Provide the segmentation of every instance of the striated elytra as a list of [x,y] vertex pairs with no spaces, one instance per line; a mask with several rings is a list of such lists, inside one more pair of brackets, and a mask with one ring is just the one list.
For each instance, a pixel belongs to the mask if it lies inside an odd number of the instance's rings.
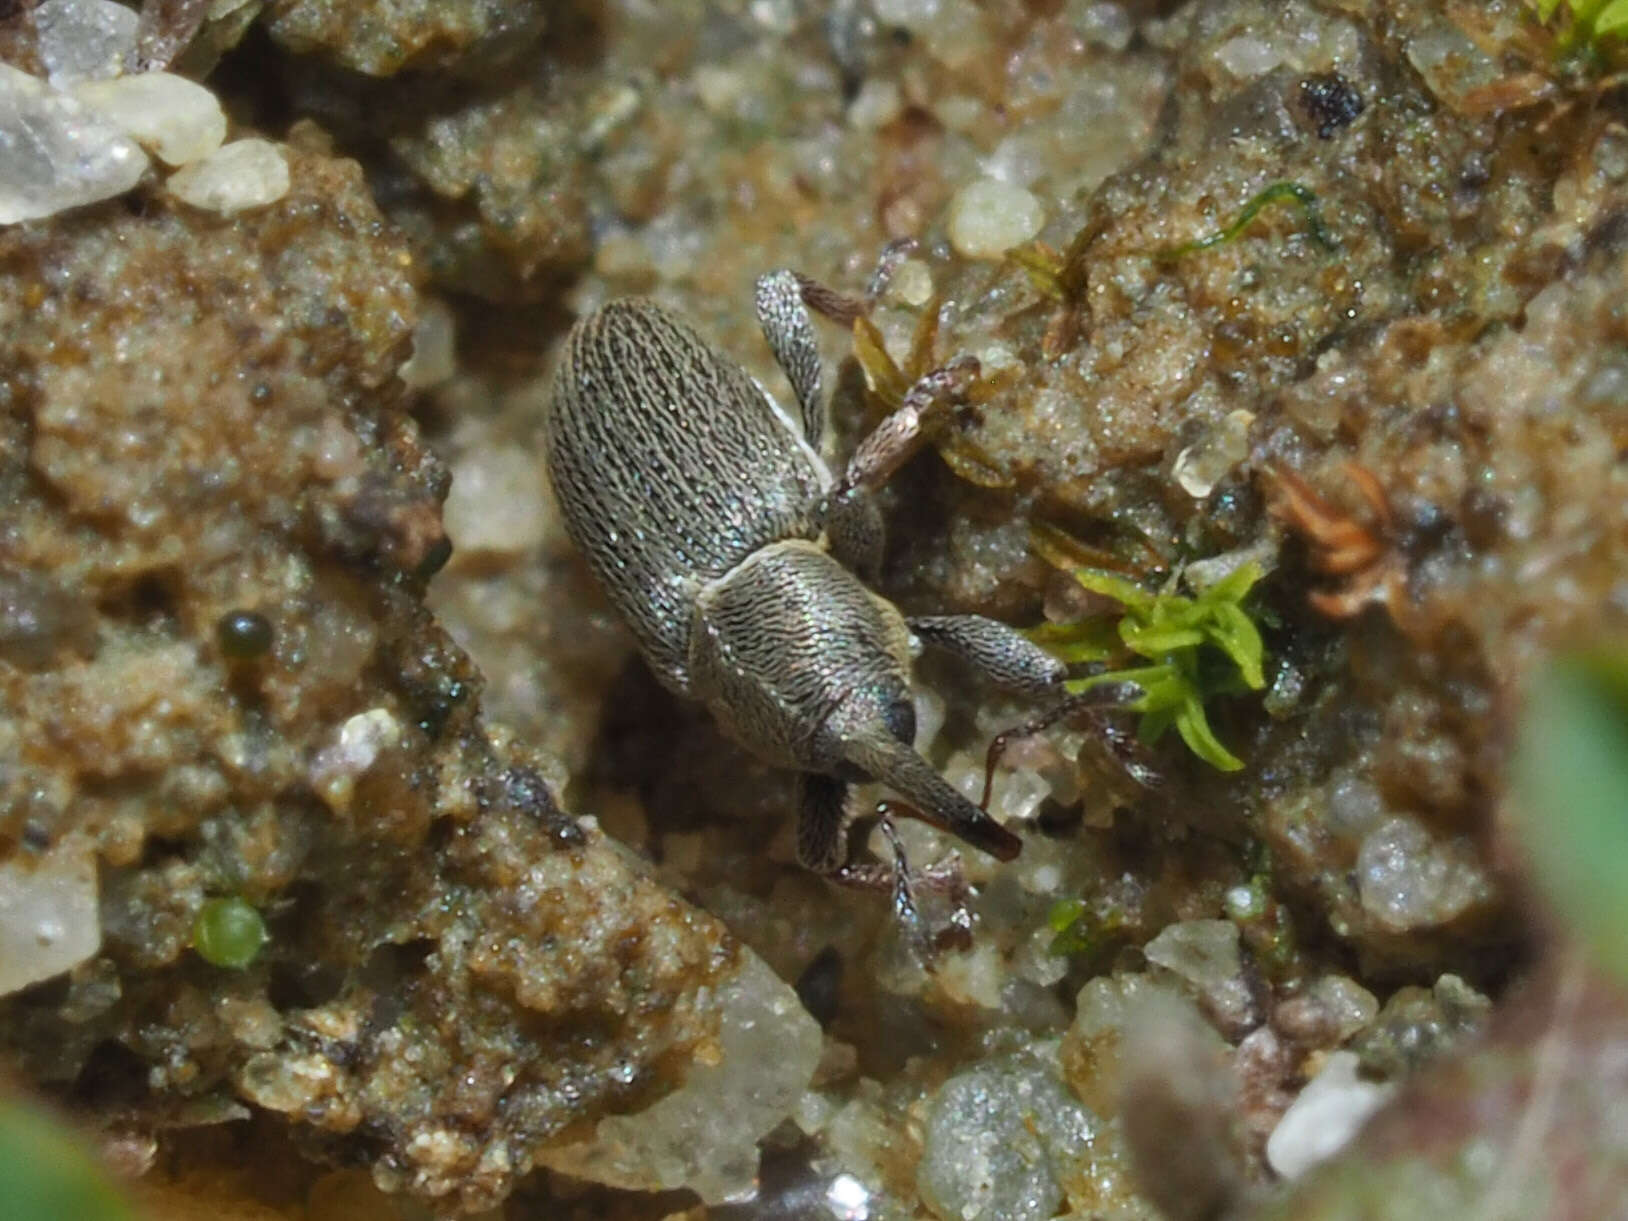
[[878,779],[906,799],[915,814],[1002,860],[1017,856],[1021,841],[947,783],[913,748],[915,720],[909,689],[911,638],[949,649],[1008,687],[1040,694],[1061,691],[1061,664],[1008,626],[976,615],[908,619],[864,583],[880,569],[883,527],[872,493],[920,444],[926,427],[977,377],[977,363],[966,357],[927,374],[857,451],[839,478],[820,454],[825,409],[809,304],[840,320],[866,307],[783,270],[759,279],[756,305],[762,330],[797,395],[796,417],[686,323],[646,299],[614,300],[577,322],[566,342],[544,418],[547,464],[568,530],[663,685],[706,706],[725,731],[768,762],[800,772],[798,857],[816,872],[856,885],[887,885],[887,871],[846,859],[847,787],[854,781]]

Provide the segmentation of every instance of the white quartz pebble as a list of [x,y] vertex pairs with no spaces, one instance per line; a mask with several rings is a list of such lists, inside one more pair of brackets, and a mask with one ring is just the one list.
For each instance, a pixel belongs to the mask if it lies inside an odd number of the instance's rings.
[[61,973],[96,953],[100,945],[97,866],[93,848],[82,838],[66,838],[34,863],[17,854],[0,867],[0,997]]
[[213,92],[185,78],[165,72],[152,72],[88,82],[75,88],[74,95],[109,118],[167,165],[180,166],[203,158],[221,146],[226,134],[226,118]]
[[1338,1051],[1329,1055],[1321,1072],[1310,1081],[1286,1111],[1268,1139],[1266,1147],[1267,1160],[1277,1174],[1288,1179],[1296,1178],[1345,1147],[1367,1121],[1396,1091],[1395,1084],[1368,1082],[1358,1076],[1359,1058],[1350,1051]]
[[947,226],[950,242],[957,252],[967,258],[997,260],[1008,250],[1034,238],[1044,224],[1044,212],[1033,194],[1021,187],[993,179],[981,179],[963,186],[950,201]]
[[287,193],[291,182],[285,154],[275,143],[259,138],[245,138],[222,146],[201,160],[187,165],[169,178],[167,188],[174,196],[195,207],[228,215],[272,203]]

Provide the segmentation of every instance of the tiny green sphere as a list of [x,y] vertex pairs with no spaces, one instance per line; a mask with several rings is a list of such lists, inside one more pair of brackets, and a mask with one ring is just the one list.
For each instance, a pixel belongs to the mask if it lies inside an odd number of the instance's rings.
[[239,969],[246,967],[254,961],[268,937],[264,921],[256,908],[240,897],[210,899],[203,904],[193,925],[193,947],[204,960],[215,966]]
[[217,632],[221,648],[228,656],[241,659],[255,658],[269,651],[273,638],[272,624],[262,615],[251,610],[235,610],[223,615],[217,624]]

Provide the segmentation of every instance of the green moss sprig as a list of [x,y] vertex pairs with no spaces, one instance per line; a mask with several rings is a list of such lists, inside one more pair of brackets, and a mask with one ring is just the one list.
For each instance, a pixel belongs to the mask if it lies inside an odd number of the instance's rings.
[[1122,914],[1113,909],[1105,914],[1095,912],[1081,899],[1069,898],[1055,901],[1047,911],[1047,924],[1053,935],[1048,945],[1048,953],[1055,956],[1097,958],[1125,941],[1126,929]]
[[1066,624],[1043,624],[1030,636],[1065,663],[1122,662],[1136,656],[1147,664],[1122,666],[1065,684],[1073,694],[1103,683],[1133,682],[1145,693],[1129,707],[1141,714],[1138,735],[1151,744],[1173,727],[1192,752],[1221,771],[1237,771],[1245,765],[1218,740],[1206,716],[1205,703],[1218,696],[1263,689],[1264,648],[1260,632],[1241,604],[1263,574],[1259,566],[1248,562],[1208,587],[1190,595],[1176,592],[1173,581],[1154,593],[1122,575],[1073,563],[1073,539],[1044,525],[1033,532],[1033,544],[1042,557],[1071,576],[1082,588],[1119,602],[1120,612]]
[[1154,252],[1160,262],[1174,262],[1190,254],[1225,245],[1239,237],[1265,208],[1281,202],[1296,205],[1302,213],[1306,229],[1314,241],[1325,250],[1332,251],[1338,247],[1324,224],[1315,193],[1299,182],[1281,181],[1270,185],[1247,200],[1232,222],[1207,236]]
[[1563,57],[1580,50],[1596,50],[1603,39],[1623,37],[1628,28],[1628,0],[1530,0],[1541,23],[1548,26],[1557,15],[1563,13],[1557,33],[1556,54]]

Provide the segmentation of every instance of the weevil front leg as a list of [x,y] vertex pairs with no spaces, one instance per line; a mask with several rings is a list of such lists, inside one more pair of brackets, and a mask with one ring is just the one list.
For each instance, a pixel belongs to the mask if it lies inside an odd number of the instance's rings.
[[912,883],[958,895],[965,888],[958,855],[953,854],[918,871],[910,870],[893,823],[893,813],[923,818],[914,808],[883,801],[877,811],[883,833],[894,850],[894,863],[850,860],[847,837],[855,818],[848,808],[848,782],[829,776],[807,773],[799,775],[799,803],[797,829],[797,854],[800,865],[841,885],[864,890],[894,892],[896,907],[905,901],[913,908]]
[[[882,253],[865,294],[859,298],[842,294],[788,268],[764,274],[756,281],[755,304],[760,326],[776,360],[791,382],[798,404],[805,438],[818,451],[826,428],[820,363],[810,310],[846,326],[871,311],[899,264],[915,245],[907,239],[890,243]],[[858,515],[847,503],[879,488],[929,437],[931,429],[976,380],[981,369],[976,358],[964,356],[926,373],[910,388],[900,406],[862,441],[838,483],[826,497],[826,518],[835,519]]]
[[780,270],[759,276],[755,288],[755,308],[760,328],[777,363],[787,376],[798,404],[804,437],[818,453],[824,429],[824,410],[820,356],[812,322],[804,300],[800,276],[790,270]]
[[845,295],[792,270],[782,269],[759,276],[755,286],[755,308],[760,328],[775,358],[791,384],[798,403],[804,435],[812,447],[819,450],[825,426],[821,365],[810,309],[842,325],[851,326],[855,319],[868,314],[884,291],[898,265],[916,245],[912,239],[902,239],[885,246],[863,297]]
[[931,435],[931,427],[977,376],[979,363],[969,356],[926,375],[907,393],[904,403],[877,426],[859,445],[845,472],[821,500],[816,512],[830,539],[834,554],[869,583],[880,574],[884,547],[884,528],[874,493]]
[[[894,822],[894,813],[922,818],[915,809],[885,800],[877,805],[878,826],[892,849],[893,862],[848,860],[847,839],[852,817],[847,807],[847,782],[831,777],[804,773],[800,778],[800,804],[797,837],[799,863],[836,883],[858,889],[889,892],[895,916],[923,963],[929,962],[937,951],[954,948],[965,949],[970,945],[971,916],[967,906],[969,895],[958,853],[953,853],[921,869],[912,869]],[[935,931],[929,928],[917,898],[918,891],[932,891],[942,895],[950,908],[944,925]]]

